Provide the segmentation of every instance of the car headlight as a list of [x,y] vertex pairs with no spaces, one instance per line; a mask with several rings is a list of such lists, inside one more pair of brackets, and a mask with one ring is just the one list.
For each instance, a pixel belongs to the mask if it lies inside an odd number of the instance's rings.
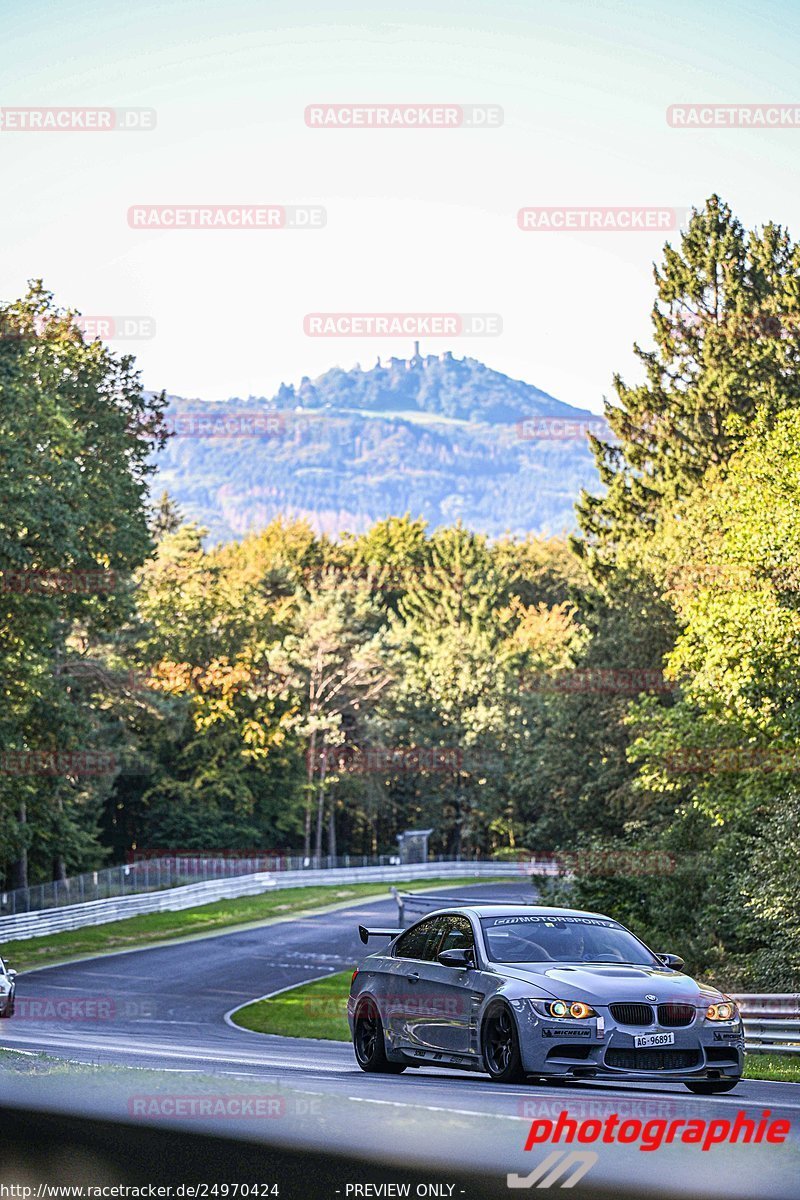
[[713,1021],[728,1021],[738,1017],[738,1010],[736,1004],[732,1001],[726,1000],[709,1006],[706,1012],[706,1019]]
[[559,999],[549,1001],[536,1001],[533,1006],[549,1018],[583,1020],[597,1015],[594,1009],[582,1002],[572,1002]]

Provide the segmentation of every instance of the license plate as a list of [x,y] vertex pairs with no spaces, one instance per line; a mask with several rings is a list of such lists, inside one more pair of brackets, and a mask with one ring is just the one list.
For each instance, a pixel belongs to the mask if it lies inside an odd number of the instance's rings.
[[636,1048],[652,1047],[656,1047],[674,1044],[675,1036],[673,1033],[656,1033],[652,1034],[634,1035],[634,1044]]

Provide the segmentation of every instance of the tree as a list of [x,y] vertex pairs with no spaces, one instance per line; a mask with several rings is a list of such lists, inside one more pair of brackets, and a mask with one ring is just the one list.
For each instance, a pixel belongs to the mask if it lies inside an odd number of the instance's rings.
[[680,629],[665,669],[677,689],[675,704],[665,708],[646,701],[636,705],[629,718],[634,736],[629,754],[637,769],[637,787],[650,804],[651,821],[674,845],[691,845],[684,832],[692,828],[696,848],[705,852],[695,868],[704,885],[697,889],[695,915],[706,939],[701,952],[712,963],[716,940],[741,981],[750,990],[779,986],[790,990],[800,984],[800,958],[787,948],[787,931],[800,927],[800,901],[791,881],[791,814],[797,810],[800,757],[800,715],[796,702],[800,679],[800,415],[797,411],[755,425],[740,451],[721,469],[708,472],[703,486],[686,499],[662,527],[651,548],[652,566],[676,611]]
[[[151,550],[146,520],[146,492],[153,451],[164,445],[163,400],[145,394],[130,356],[116,357],[99,342],[85,339],[72,313],[59,308],[40,282],[33,282],[25,298],[0,308],[0,462],[5,487],[0,517],[0,744],[11,754],[75,753],[103,747],[103,713],[83,696],[61,668],[70,647],[124,620],[133,603],[125,581]],[[69,861],[79,861],[97,843],[93,835],[99,797],[108,782],[82,774],[71,758],[66,768],[44,775],[26,773],[0,776],[0,827],[6,836],[0,850],[13,886],[27,885],[29,859],[37,872],[63,874]]]
[[[370,706],[392,680],[384,659],[380,612],[359,580],[343,579],[336,571],[313,580],[296,606],[294,628],[269,655],[269,671],[280,681],[277,686],[298,698],[296,727],[307,743],[307,794],[304,827],[304,854],[309,855],[313,798],[316,792],[315,855],[321,857],[323,824],[332,748],[346,740],[348,718],[354,726],[363,722]],[[334,854],[335,822],[332,800],[330,804],[330,853]]]
[[152,847],[268,849],[298,834],[299,745],[294,723],[299,700],[269,668],[269,654],[290,631],[295,599],[290,577],[302,578],[301,561],[316,546],[308,526],[277,523],[243,541],[207,550],[204,545],[205,531],[190,523],[161,538],[155,555],[138,576],[137,621],[128,634],[126,654],[142,681],[133,704],[125,700],[118,705],[125,732],[127,770],[109,804],[108,825],[120,850],[144,841]]
[[[800,252],[784,229],[774,223],[748,233],[720,197],[711,196],[701,211],[696,209],[677,247],[667,243],[662,264],[654,268],[656,296],[652,312],[653,349],[633,348],[645,374],[645,383],[631,387],[615,376],[616,402],[605,404],[612,439],[590,438],[605,492],[598,496],[583,494],[577,508],[581,536],[572,540],[591,581],[574,594],[579,617],[591,633],[578,667],[598,670],[659,672],[679,633],[675,611],[659,582],[657,566],[647,548],[679,504],[698,489],[710,469],[723,475],[731,458],[757,420],[767,428],[800,397],[800,329],[796,318],[800,288]],[[552,795],[570,803],[561,807],[569,838],[630,837],[643,805],[642,794],[634,784],[636,769],[626,754],[632,732],[626,723],[630,696],[601,692],[554,697],[547,705],[549,718],[541,756],[542,778],[552,781]],[[653,709],[669,706],[663,694],[648,701]]]
[[175,533],[182,523],[182,516],[179,508],[165,489],[161,494],[159,501],[152,509],[150,523],[150,532],[155,541],[158,541],[167,534]]
[[800,249],[782,226],[770,222],[761,230],[746,232],[725,202],[713,194],[701,210],[695,210],[677,249],[667,242],[662,267],[653,267],[657,293],[651,316],[655,349],[633,348],[647,378],[640,386],[627,386],[618,374],[613,380],[618,403],[606,402],[605,416],[615,441],[589,437],[605,492],[601,497],[582,493],[577,513],[583,536],[574,543],[600,578],[612,566],[617,546],[655,528],[660,514],[698,485],[709,465],[723,469],[757,412],[764,411],[770,418],[800,400],[800,323],[797,318],[800,293]]
[[558,543],[512,542],[510,538],[493,547],[482,537],[457,526],[437,531],[427,545],[427,561],[390,622],[396,649],[398,683],[391,696],[392,711],[384,715],[401,742],[441,748],[453,754],[453,770],[419,775],[417,795],[405,797],[410,822],[431,823],[436,830],[435,845],[452,854],[513,847],[529,804],[528,787],[512,783],[531,748],[536,726],[525,726],[522,675],[548,669],[564,661],[571,636],[571,610],[566,602],[549,606],[541,597],[564,593],[562,546]]

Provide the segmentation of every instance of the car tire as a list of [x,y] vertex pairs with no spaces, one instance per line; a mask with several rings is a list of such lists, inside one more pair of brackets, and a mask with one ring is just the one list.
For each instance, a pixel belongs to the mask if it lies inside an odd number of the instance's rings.
[[699,1081],[695,1083],[686,1083],[685,1085],[691,1093],[702,1095],[711,1095],[728,1092],[732,1090],[741,1082],[740,1077],[735,1080],[729,1080],[717,1082],[709,1081]]
[[353,1039],[355,1055],[359,1066],[363,1071],[371,1073],[376,1072],[394,1074],[399,1074],[405,1070],[405,1064],[391,1061],[387,1058],[382,1023],[374,1001],[368,1000],[360,1005],[355,1015]]
[[482,1028],[482,1047],[484,1067],[492,1081],[500,1083],[522,1083],[526,1077],[522,1064],[519,1037],[516,1022],[510,1009],[505,1003],[498,1001],[490,1005],[484,1017]]

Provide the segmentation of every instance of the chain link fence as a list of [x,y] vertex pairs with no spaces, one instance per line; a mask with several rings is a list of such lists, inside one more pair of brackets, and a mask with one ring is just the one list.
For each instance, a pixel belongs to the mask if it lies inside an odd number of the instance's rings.
[[[233,852],[209,855],[201,853],[183,852],[156,857],[144,856],[136,861],[81,874],[67,879],[0,891],[0,917],[58,908],[97,900],[110,899],[257,873],[401,865],[400,855],[380,855],[306,856],[299,854],[238,855]],[[454,859],[441,857],[430,861],[446,862]]]

